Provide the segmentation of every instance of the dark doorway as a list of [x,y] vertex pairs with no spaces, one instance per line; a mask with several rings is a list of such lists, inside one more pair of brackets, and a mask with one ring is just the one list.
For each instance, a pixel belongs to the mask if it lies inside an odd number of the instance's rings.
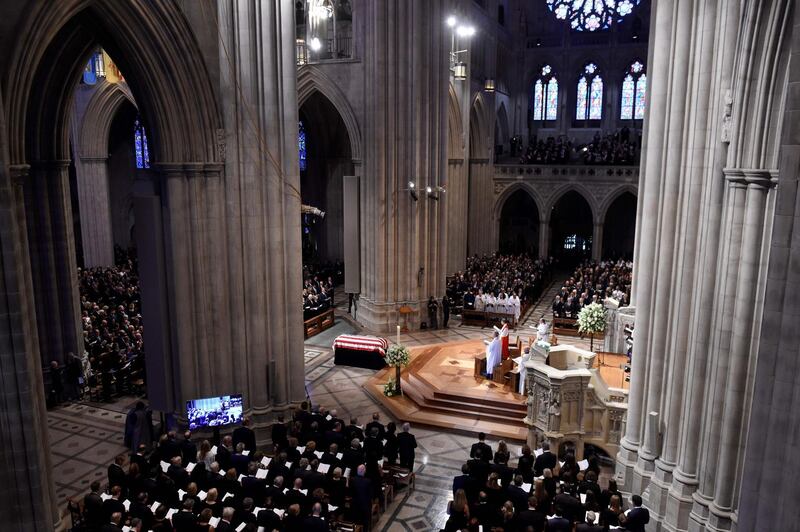
[[632,259],[634,246],[637,202],[636,196],[629,192],[625,192],[616,199],[610,206],[606,214],[603,229],[603,258],[613,259],[622,258],[628,260]]
[[591,257],[593,226],[592,210],[589,204],[581,194],[575,191],[569,191],[560,198],[553,208],[550,221],[551,237],[551,255],[559,259],[565,265],[571,265]]
[[499,240],[499,251],[504,254],[515,254],[528,253],[534,256],[538,256],[539,229],[539,212],[535,201],[527,191],[520,189],[511,194],[506,200],[502,208],[499,227],[500,231]]

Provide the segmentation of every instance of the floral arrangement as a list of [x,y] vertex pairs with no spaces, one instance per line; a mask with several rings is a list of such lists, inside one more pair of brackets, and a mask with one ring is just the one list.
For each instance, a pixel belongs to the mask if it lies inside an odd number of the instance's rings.
[[384,384],[383,390],[383,394],[388,397],[391,397],[398,394],[398,392],[395,379],[391,378]]
[[592,303],[580,310],[577,319],[579,333],[588,333],[590,336],[591,348],[593,351],[593,334],[605,332],[606,320],[605,310],[601,304],[597,303]]
[[408,365],[410,361],[410,354],[407,347],[400,345],[392,345],[387,351],[385,358],[386,363],[390,366],[395,367],[404,367]]
[[384,386],[384,395],[391,397],[392,396],[401,394],[401,368],[407,366],[410,361],[410,354],[408,348],[398,344],[390,346],[386,353],[385,360],[388,365],[395,368],[396,372],[394,379],[390,379]]

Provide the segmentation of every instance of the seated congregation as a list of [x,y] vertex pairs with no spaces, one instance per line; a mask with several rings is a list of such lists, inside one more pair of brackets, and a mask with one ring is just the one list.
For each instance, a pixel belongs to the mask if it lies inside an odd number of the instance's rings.
[[506,443],[500,440],[496,450],[486,443],[485,434],[480,433],[478,442],[472,445],[469,459],[462,467],[462,474],[453,479],[452,488],[453,498],[448,507],[449,516],[444,531],[501,530],[505,532],[538,532],[547,531],[604,532],[610,530],[625,530],[633,532],[643,532],[649,520],[649,512],[643,506],[640,495],[632,495],[628,509],[613,479],[608,480],[607,488],[602,489],[599,484],[600,468],[595,457],[578,463],[572,450],[565,450],[563,458],[555,455],[546,443],[533,452],[528,445],[523,445],[515,466],[511,465],[511,454]]
[[75,532],[118,532],[122,530],[165,532],[280,531],[369,530],[396,490],[413,487],[416,441],[407,422],[399,430],[394,423],[382,424],[378,413],[365,427],[352,418],[348,424],[337,416],[337,412],[303,403],[286,423],[281,415],[271,429],[273,444],[268,452],[257,448],[255,434],[246,421],[216,445],[206,439],[198,439],[188,430],[179,438],[174,431],[164,434],[152,449],[145,438],[130,456],[120,455],[108,469],[108,484],[94,482],[83,500],[70,502]]
[[541,293],[549,279],[552,271],[552,261],[548,259],[537,259],[527,255],[503,255],[496,253],[480,257],[476,255],[467,258],[465,269],[456,273],[448,279],[447,294],[455,302],[456,312],[481,313],[506,316],[513,325]]
[[555,138],[551,136],[544,139],[532,139],[520,159],[520,164],[573,164],[596,165],[629,165],[637,163],[641,142],[641,133],[631,132],[629,128],[624,127],[612,132],[608,132],[603,135],[596,133],[591,142],[580,144],[564,135]]
[[585,262],[576,268],[570,278],[566,280],[554,298],[552,306],[553,318],[576,318],[582,308],[592,303],[602,303],[607,298],[612,298],[619,302],[619,307],[628,306],[630,302],[632,279],[632,262],[621,260],[616,261]]

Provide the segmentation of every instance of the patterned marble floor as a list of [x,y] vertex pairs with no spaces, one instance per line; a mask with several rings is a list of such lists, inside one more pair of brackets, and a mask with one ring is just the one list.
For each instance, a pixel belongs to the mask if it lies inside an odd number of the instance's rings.
[[[105,480],[107,467],[115,455],[125,450],[122,444],[125,413],[137,399],[129,396],[111,404],[82,403],[63,406],[48,413],[53,465],[57,473],[56,488],[58,498],[64,504],[68,496],[85,494],[92,480]],[[397,494],[383,515],[377,529],[381,531],[408,531],[437,530],[444,525],[452,480],[467,457],[474,438],[444,431],[415,427],[411,425],[419,445],[416,462],[416,489],[410,494],[406,489]],[[383,423],[393,420],[388,412],[369,396],[362,386],[375,371],[355,368],[334,366],[331,345],[334,338],[342,333],[365,332],[347,316],[346,309],[338,310],[334,327],[306,341],[304,352],[306,367],[306,383],[313,403],[336,409],[341,418],[357,417],[364,422],[375,412],[380,412]],[[447,329],[414,331],[401,335],[401,343],[414,346],[489,337],[490,329],[461,325],[456,317]],[[520,333],[525,335],[528,322],[535,321],[549,306],[552,297],[549,289],[529,313]],[[519,447],[513,446],[512,454],[519,453]],[[489,440],[494,447],[497,442]]]

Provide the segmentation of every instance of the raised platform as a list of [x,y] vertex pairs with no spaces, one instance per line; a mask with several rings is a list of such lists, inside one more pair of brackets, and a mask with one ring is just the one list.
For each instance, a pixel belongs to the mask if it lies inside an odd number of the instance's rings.
[[396,418],[413,423],[445,428],[470,434],[484,432],[498,438],[517,441],[527,440],[528,430],[523,421],[527,411],[525,397],[511,391],[505,386],[474,376],[474,357],[486,350],[482,340],[465,341],[411,348],[411,363],[403,370],[402,379],[403,397],[386,397],[383,393],[383,386],[389,378],[394,376],[395,368],[390,368],[380,371],[364,385],[366,391],[374,398],[382,403]]

